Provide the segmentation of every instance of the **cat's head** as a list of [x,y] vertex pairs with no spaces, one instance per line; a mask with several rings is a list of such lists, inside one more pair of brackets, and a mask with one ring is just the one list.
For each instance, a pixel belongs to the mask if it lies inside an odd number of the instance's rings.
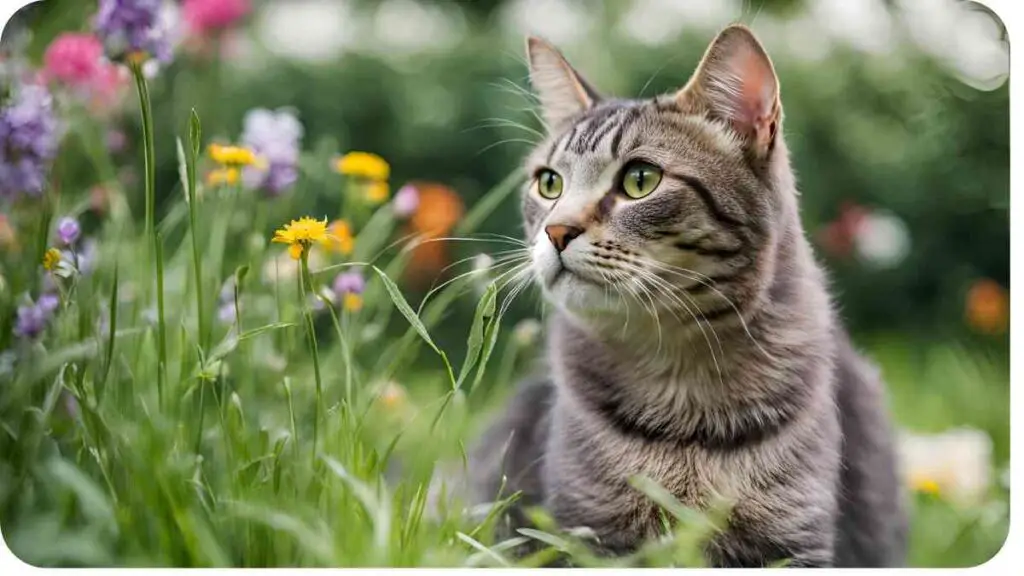
[[526,169],[530,178],[523,196],[523,214],[534,273],[547,299],[572,314],[618,315],[624,313],[623,300],[654,306],[681,316],[697,309],[704,314],[724,312],[757,297],[766,287],[781,221],[794,201],[792,178],[781,134],[782,113],[777,76],[766,52],[748,29],[739,25],[727,27],[712,42],[688,83],[676,92],[642,100],[606,99],[572,67],[556,48],[537,38],[527,39],[531,83],[540,100],[547,136],[528,157]]

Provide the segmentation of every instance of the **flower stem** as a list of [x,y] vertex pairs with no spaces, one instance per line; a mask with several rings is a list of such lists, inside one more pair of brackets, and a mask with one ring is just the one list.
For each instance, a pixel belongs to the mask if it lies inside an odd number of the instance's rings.
[[312,288],[308,265],[308,259],[309,247],[303,251],[301,259],[300,289],[300,302],[305,320],[307,333],[307,338],[313,362],[316,391],[315,412],[313,424],[312,462],[315,469],[317,460],[317,448],[319,425],[321,417],[322,391],[322,384],[318,351],[312,315],[309,304],[307,294]]
[[158,328],[157,340],[158,346],[158,363],[157,386],[159,405],[163,408],[163,393],[167,351],[166,342],[166,327],[164,311],[164,291],[160,243],[155,224],[155,148],[151,102],[147,84],[140,63],[135,61],[130,66],[137,88],[141,108],[144,145],[145,173],[145,230],[151,241],[152,255],[155,265],[157,288]]

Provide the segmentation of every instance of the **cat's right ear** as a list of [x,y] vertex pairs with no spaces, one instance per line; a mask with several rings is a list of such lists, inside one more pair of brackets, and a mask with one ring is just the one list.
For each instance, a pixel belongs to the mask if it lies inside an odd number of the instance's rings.
[[531,83],[539,98],[542,110],[542,116],[549,131],[556,129],[578,114],[592,107],[600,99],[597,93],[572,67],[557,49],[547,42],[537,37],[527,38],[527,53]]

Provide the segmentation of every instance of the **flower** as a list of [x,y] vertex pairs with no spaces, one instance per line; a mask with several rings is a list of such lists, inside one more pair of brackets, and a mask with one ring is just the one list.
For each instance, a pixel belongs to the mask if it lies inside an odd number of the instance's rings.
[[360,177],[372,180],[386,181],[390,174],[390,166],[384,159],[375,154],[364,152],[354,151],[346,154],[336,161],[335,166],[336,170],[343,175]]
[[402,406],[407,398],[407,394],[404,388],[399,384],[395,382],[387,382],[383,387],[378,397],[378,401],[382,407],[389,410],[393,410]]
[[238,183],[240,179],[240,171],[236,168],[221,168],[223,169],[212,170],[207,176],[207,183],[212,186],[229,185],[234,185]]
[[36,303],[28,301],[18,307],[14,330],[16,336],[29,339],[34,339],[41,335],[59,304],[59,300],[54,294],[43,294]]
[[334,220],[329,227],[329,237],[324,244],[330,250],[344,255],[348,255],[352,253],[354,249],[354,239],[350,224],[345,220]]
[[415,186],[410,184],[406,184],[397,191],[392,202],[392,208],[395,216],[401,218],[407,218],[415,212],[420,202],[419,194]]
[[513,339],[519,346],[524,347],[530,346],[535,343],[541,332],[541,324],[535,319],[529,318],[523,320],[516,324],[513,330]]
[[343,295],[343,306],[346,311],[352,312],[356,312],[362,309],[363,303],[363,299],[361,295],[349,293]]
[[73,245],[79,238],[81,231],[79,223],[73,217],[65,217],[60,220],[57,229],[57,234],[63,244],[67,246]]
[[114,61],[131,61],[140,64],[153,57],[162,62],[168,62],[171,57],[171,31],[165,25],[162,14],[163,0],[100,0],[98,12],[95,17],[93,25],[97,34],[102,41],[107,55]]
[[872,211],[861,221],[854,239],[854,244],[861,259],[878,268],[890,268],[896,265],[906,257],[910,250],[910,235],[905,223],[894,214],[887,211]]
[[257,165],[261,161],[253,151],[246,147],[211,144],[208,148],[208,152],[211,158],[220,165],[228,167],[236,167],[253,165]]
[[365,186],[365,194],[368,201],[374,204],[380,204],[387,200],[389,192],[388,182],[384,181],[378,180],[369,181]]
[[938,434],[924,434],[906,433],[901,436],[899,447],[905,481],[913,489],[943,497],[956,504],[967,505],[977,502],[989,488],[991,481],[992,440],[985,432],[967,428],[957,428]]
[[357,271],[350,271],[338,275],[333,282],[333,289],[335,293],[342,294],[362,294],[365,290],[366,283],[361,273]]
[[977,331],[988,334],[998,334],[1004,332],[1008,326],[1009,308],[1009,298],[1006,290],[994,280],[988,279],[982,279],[975,282],[968,291],[965,304],[965,314],[968,324]]
[[294,114],[286,110],[271,111],[264,109],[253,109],[246,113],[241,142],[265,160],[264,168],[248,167],[243,170],[243,180],[248,189],[263,189],[271,195],[279,195],[293,185],[298,178],[298,163],[303,133],[303,128]]
[[461,218],[463,211],[463,205],[457,193],[449,187],[440,184],[428,183],[422,183],[416,186],[419,192],[419,206],[410,219],[410,224],[415,232],[428,237],[440,237],[448,233],[455,224]]
[[56,154],[61,134],[61,129],[54,111],[50,93],[42,86],[34,84],[24,84],[16,88],[9,104],[0,107],[0,199],[8,199],[23,194],[37,196],[41,194],[45,185],[48,168]]
[[44,254],[43,261],[43,267],[48,271],[54,271],[61,260],[62,254],[57,248],[50,247]]
[[323,243],[330,239],[327,229],[327,220],[319,221],[309,217],[304,217],[297,220],[293,220],[282,228],[275,231],[273,242],[289,244],[289,255],[298,261],[314,242]]
[[193,32],[200,34],[207,34],[228,28],[234,24],[249,13],[251,9],[249,0],[185,0],[182,5],[183,16],[185,21]]
[[90,85],[97,77],[104,65],[102,61],[103,53],[102,43],[93,34],[66,32],[57,36],[46,49],[44,56],[44,69],[47,76],[68,85],[77,87]]

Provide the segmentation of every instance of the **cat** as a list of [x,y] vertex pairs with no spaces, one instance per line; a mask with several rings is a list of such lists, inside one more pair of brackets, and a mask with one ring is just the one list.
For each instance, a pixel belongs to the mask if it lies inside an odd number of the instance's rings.
[[552,45],[534,36],[527,40],[530,81],[538,97],[547,133],[525,162],[530,179],[521,201],[533,273],[548,304],[546,373],[523,383],[501,415],[471,449],[469,467],[472,497],[480,504],[517,492],[522,496],[507,518],[511,529],[527,525],[522,507],[539,505],[563,528],[587,527],[596,537],[595,549],[602,554],[625,555],[664,531],[660,509],[628,481],[639,474],[657,482],[685,505],[704,509],[716,495],[734,502],[726,528],[703,548],[710,566],[760,567],[782,561],[793,567],[898,566],[906,562],[906,506],[883,385],[878,371],[853,346],[833,306],[823,270],[816,261],[800,222],[796,184],[783,137],[780,87],[773,64],[751,29],[738,24],[725,27],[711,42],[691,79],[677,92],[642,100],[605,98]]

